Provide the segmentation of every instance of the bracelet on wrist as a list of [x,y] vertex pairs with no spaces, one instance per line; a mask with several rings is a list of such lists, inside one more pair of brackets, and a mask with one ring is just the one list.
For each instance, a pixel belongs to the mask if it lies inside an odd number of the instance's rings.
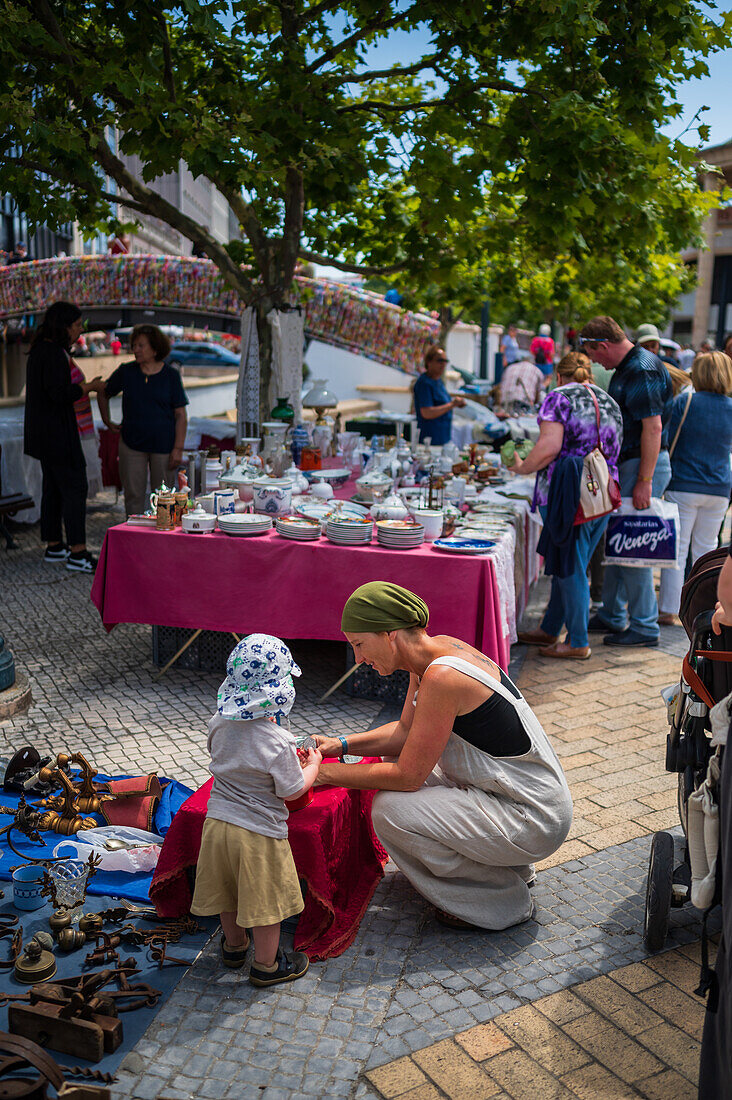
[[653,479],[653,476],[649,477],[644,477],[638,476],[637,481],[647,483],[652,483]]
[[346,738],[342,736],[338,735],[337,739],[340,741],[342,749],[341,760],[342,760],[344,756],[348,755],[348,744]]

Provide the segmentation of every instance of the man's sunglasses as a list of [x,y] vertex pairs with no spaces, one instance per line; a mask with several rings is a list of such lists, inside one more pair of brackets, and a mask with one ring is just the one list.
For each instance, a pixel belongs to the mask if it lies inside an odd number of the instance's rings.
[[580,346],[596,346],[603,343],[607,343],[607,341],[603,339],[583,337],[579,336],[577,339]]

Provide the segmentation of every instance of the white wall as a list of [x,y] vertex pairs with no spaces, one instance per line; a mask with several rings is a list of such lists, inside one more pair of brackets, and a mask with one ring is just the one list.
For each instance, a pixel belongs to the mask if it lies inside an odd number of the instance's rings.
[[305,360],[310,370],[309,382],[315,379],[326,379],[331,390],[339,400],[359,399],[371,399],[381,401],[384,406],[395,412],[408,412],[411,398],[409,394],[385,394],[360,391],[356,388],[360,384],[378,387],[387,386],[404,388],[409,386],[411,378],[403,372],[342,349],[316,341],[311,341],[305,356]]

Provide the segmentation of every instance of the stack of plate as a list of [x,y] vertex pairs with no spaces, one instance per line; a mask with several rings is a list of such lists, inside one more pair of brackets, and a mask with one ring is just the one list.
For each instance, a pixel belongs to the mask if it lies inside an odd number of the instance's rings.
[[230,536],[245,536],[266,534],[272,527],[272,519],[269,515],[257,514],[249,514],[229,513],[218,517],[218,529]]
[[275,525],[278,534],[286,538],[303,541],[319,539],[321,532],[320,522],[316,519],[310,519],[304,516],[294,516],[276,518]]
[[423,525],[400,519],[377,520],[377,540],[379,545],[390,548],[401,549],[415,548],[423,543],[425,529]]
[[326,535],[329,541],[341,545],[366,545],[371,542],[373,531],[373,521],[369,519],[358,517],[342,516],[327,520],[325,530]]

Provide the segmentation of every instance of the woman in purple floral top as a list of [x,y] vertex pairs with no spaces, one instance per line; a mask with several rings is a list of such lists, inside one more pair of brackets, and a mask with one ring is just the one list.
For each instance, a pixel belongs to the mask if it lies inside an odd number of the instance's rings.
[[[540,434],[536,445],[522,462],[518,457],[512,469],[522,474],[537,473],[533,507],[545,514],[549,486],[555,465],[559,459],[570,456],[586,457],[598,444],[596,399],[600,417],[600,443],[611,475],[618,478],[617,464],[622,438],[622,416],[619,406],[607,393],[591,382],[591,363],[582,353],[570,352],[557,366],[558,387],[547,395],[538,414]],[[609,517],[605,516],[580,525],[577,529],[574,570],[567,578],[552,577],[550,601],[539,629],[519,634],[519,641],[541,646],[540,653],[545,657],[587,659],[591,654],[588,638],[589,604],[588,563],[606,528]],[[567,641],[559,641],[560,632],[565,625],[568,633]]]

